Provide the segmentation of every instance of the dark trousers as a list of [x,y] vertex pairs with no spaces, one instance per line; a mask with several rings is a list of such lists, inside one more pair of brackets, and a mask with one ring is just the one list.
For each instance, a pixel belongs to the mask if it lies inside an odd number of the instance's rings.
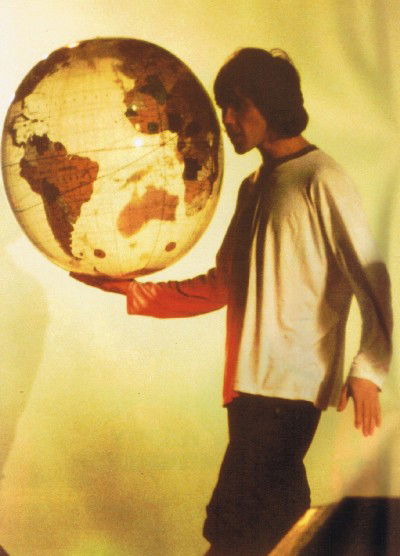
[[310,402],[288,400],[246,394],[242,394],[228,405],[229,443],[220,471],[218,481],[207,509],[207,516],[202,533],[215,549],[224,554],[241,556],[264,555],[272,549],[310,505],[310,493],[303,460],[315,433],[321,413]]

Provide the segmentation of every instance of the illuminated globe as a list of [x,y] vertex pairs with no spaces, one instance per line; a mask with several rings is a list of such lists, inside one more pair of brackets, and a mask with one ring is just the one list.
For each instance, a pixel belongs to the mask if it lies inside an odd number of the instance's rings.
[[219,126],[208,95],[188,67],[169,52],[151,43],[130,39],[93,39],[57,50],[34,67],[19,86],[8,112],[3,132],[2,155],[3,176],[9,200],[18,221],[32,242],[52,261],[65,269],[88,274],[102,274],[115,277],[144,275],[166,267],[186,253],[200,237],[212,217],[218,198],[222,175],[222,146]]

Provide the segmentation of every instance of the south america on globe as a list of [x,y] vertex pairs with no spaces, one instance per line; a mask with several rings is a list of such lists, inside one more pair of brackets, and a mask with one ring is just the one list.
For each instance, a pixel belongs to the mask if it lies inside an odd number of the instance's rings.
[[23,80],[7,113],[2,140],[2,171],[9,202],[21,226],[29,238],[51,261],[70,271],[116,277],[136,277],[165,268],[180,258],[196,243],[210,221],[217,203],[222,179],[222,143],[219,125],[211,102],[204,88],[185,64],[172,54],[155,44],[135,39],[100,38],[80,42],[76,46],[60,48],[35,66]]

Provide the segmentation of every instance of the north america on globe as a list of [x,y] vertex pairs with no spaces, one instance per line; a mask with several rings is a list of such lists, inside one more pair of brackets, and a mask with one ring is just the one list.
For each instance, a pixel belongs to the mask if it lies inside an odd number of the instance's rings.
[[10,204],[20,224],[33,243],[51,260],[66,270],[119,277],[144,275],[165,268],[183,256],[199,239],[212,217],[219,195],[222,177],[222,144],[220,130],[211,101],[199,81],[183,62],[157,45],[133,39],[92,39],[56,51],[35,66],[22,82],[9,109],[3,131],[2,154],[3,177]]

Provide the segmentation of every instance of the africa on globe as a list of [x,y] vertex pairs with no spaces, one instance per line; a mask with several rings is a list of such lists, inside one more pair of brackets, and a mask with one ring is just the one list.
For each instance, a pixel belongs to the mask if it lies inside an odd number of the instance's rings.
[[219,125],[211,102],[204,88],[185,64],[163,48],[145,41],[122,38],[100,38],[80,42],[76,46],[60,48],[35,66],[23,80],[8,111],[3,131],[2,150],[3,177],[10,204],[22,228],[33,243],[53,262],[70,271],[116,277],[135,277],[163,269],[184,255],[199,239],[212,217],[218,199],[222,177],[222,143]]

